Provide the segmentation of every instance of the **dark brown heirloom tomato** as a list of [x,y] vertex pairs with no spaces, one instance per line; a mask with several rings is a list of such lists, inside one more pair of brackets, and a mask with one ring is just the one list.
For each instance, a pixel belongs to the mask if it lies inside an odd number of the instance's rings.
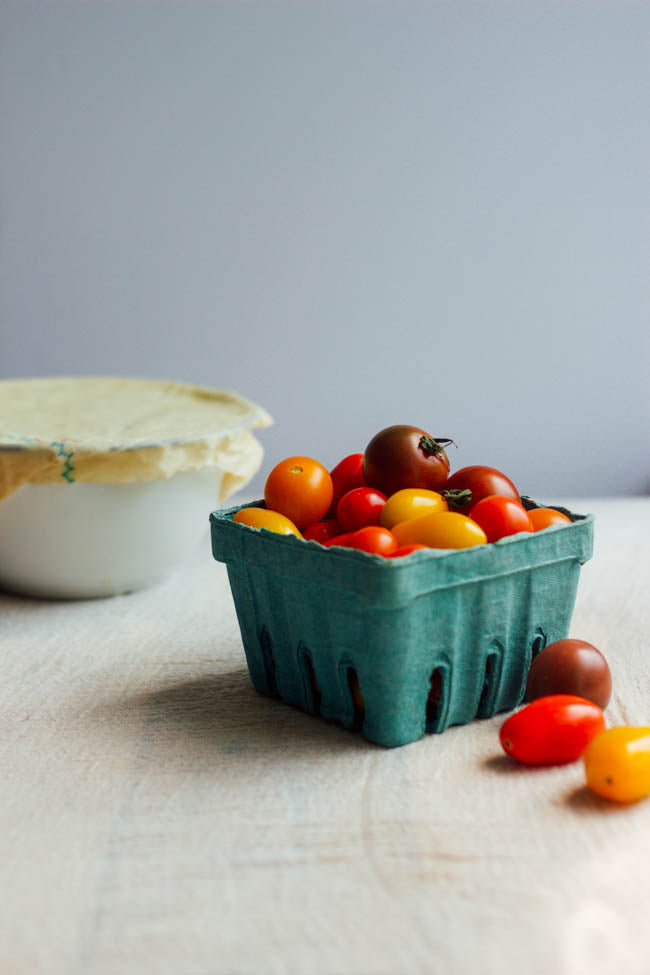
[[435,438],[420,428],[406,425],[395,425],[384,429],[375,435],[364,451],[363,470],[367,483],[388,496],[404,488],[424,488],[438,492],[446,482],[449,470],[449,463],[444,447],[452,442],[447,438]]
[[451,510],[457,510],[468,514],[470,508],[486,497],[493,495],[510,498],[520,503],[520,495],[514,483],[504,474],[498,470],[487,466],[473,465],[458,470],[448,479],[442,492]]
[[576,639],[563,639],[548,645],[534,660],[530,668],[527,682],[526,695],[529,700],[555,694],[574,694],[592,701],[601,708],[605,708],[610,699],[612,684],[609,667],[604,657],[596,647],[584,641]]

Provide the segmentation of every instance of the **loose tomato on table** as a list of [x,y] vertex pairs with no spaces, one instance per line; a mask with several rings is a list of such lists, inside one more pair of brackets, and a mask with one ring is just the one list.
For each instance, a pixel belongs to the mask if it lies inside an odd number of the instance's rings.
[[441,491],[451,510],[456,510],[467,514],[475,504],[484,498],[493,495],[511,498],[516,501],[520,502],[520,495],[514,483],[504,474],[495,468],[481,465],[472,465],[460,469],[450,476]]
[[355,531],[336,537],[325,543],[327,547],[341,546],[358,549],[371,554],[389,556],[398,549],[397,541],[391,532],[379,526],[368,526]]
[[566,764],[577,760],[594,737],[605,729],[605,720],[601,709],[592,702],[575,695],[558,694],[539,698],[526,706],[506,720],[500,731],[500,742],[505,752],[519,762],[529,765],[545,765]]
[[303,537],[293,522],[281,513],[262,508],[252,507],[239,510],[233,517],[233,521],[253,528],[262,529],[285,535],[292,534],[299,538]]
[[363,471],[367,483],[389,496],[404,488],[423,488],[435,491],[440,490],[446,482],[449,470],[449,461],[444,447],[453,442],[448,438],[435,438],[420,428],[407,425],[395,425],[384,429],[375,435],[366,447],[363,459]]
[[540,531],[552,526],[557,525],[572,524],[571,519],[561,512],[551,508],[536,508],[528,511],[528,516],[533,531]]
[[605,731],[595,737],[587,747],[583,755],[587,784],[592,791],[605,798],[622,803],[629,803],[637,801],[650,794],[650,727],[619,726]]
[[444,511],[403,522],[395,526],[392,530],[400,546],[408,544],[417,543],[430,547],[444,549],[460,549],[485,544],[487,540],[483,529],[469,518],[459,513]]
[[382,511],[386,502],[386,495],[374,488],[366,487],[358,487],[344,494],[338,503],[336,516],[344,531],[353,531],[371,525],[379,525]]
[[380,523],[389,530],[399,523],[436,512],[447,511],[447,504],[440,493],[420,488],[411,488],[398,491],[389,497],[381,513]]
[[526,688],[526,695],[529,700],[560,693],[577,695],[591,701],[604,709],[607,705],[611,696],[612,682],[610,670],[605,658],[597,648],[588,642],[577,639],[563,639],[550,644],[537,655],[530,666]]
[[339,500],[347,493],[355,488],[367,486],[363,472],[363,453],[354,453],[343,458],[330,472],[333,484],[333,498],[328,514],[329,519],[336,517],[336,511]]
[[532,530],[527,512],[519,502],[507,497],[493,496],[488,496],[473,506],[470,512],[470,518],[482,527],[485,533],[488,542],[492,543],[504,537],[521,532],[531,532]]
[[333,495],[333,485],[331,476],[324,466],[312,458],[300,455],[286,458],[274,467],[267,478],[264,491],[265,502],[268,509],[279,512],[287,517],[300,529],[308,526],[324,517],[329,509]]

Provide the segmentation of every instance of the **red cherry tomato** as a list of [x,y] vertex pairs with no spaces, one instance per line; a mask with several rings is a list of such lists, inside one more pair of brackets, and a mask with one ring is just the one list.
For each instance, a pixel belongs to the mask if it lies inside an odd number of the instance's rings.
[[404,488],[423,488],[438,492],[445,485],[449,470],[449,461],[443,446],[453,442],[447,438],[435,438],[422,429],[406,425],[394,425],[381,431],[372,438],[364,453],[363,468],[366,482],[389,496]]
[[447,501],[450,509],[459,511],[468,514],[472,507],[484,498],[493,495],[504,497],[509,497],[518,502],[520,501],[520,495],[515,485],[506,475],[494,468],[478,465],[474,465],[460,469],[450,476],[441,492]]
[[333,484],[333,498],[331,506],[327,514],[328,519],[336,517],[336,511],[339,500],[353,488],[366,486],[366,481],[363,472],[363,453],[356,453],[347,456],[338,463],[330,472]]
[[557,694],[538,698],[510,717],[500,729],[500,742],[505,752],[523,764],[532,765],[566,764],[577,760],[594,737],[605,729],[605,720],[601,709],[592,702],[574,695]]
[[340,500],[337,507],[337,519],[345,531],[354,531],[369,525],[378,525],[380,521],[380,516],[387,499],[385,495],[376,489],[368,487],[358,487],[346,493]]
[[520,503],[510,498],[497,496],[488,496],[480,501],[471,509],[470,516],[485,532],[488,543],[494,542],[503,537],[521,532],[532,532],[532,527],[527,513]]
[[340,546],[358,549],[373,554],[389,556],[399,547],[397,541],[390,531],[380,526],[367,526],[357,531],[344,534],[325,543],[327,547]]
[[394,558],[403,557],[409,555],[415,551],[428,549],[431,547],[418,543],[414,543],[401,546],[388,557]]
[[331,539],[343,533],[342,527],[337,520],[328,518],[314,523],[303,530],[302,534],[304,539],[309,540],[314,540],[322,544]]

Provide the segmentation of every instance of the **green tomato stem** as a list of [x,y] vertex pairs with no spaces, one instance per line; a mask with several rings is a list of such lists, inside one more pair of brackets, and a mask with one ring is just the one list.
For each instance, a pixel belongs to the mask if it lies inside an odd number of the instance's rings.
[[443,496],[449,505],[454,508],[464,508],[469,506],[472,501],[472,493],[470,489],[451,489],[441,492]]
[[438,455],[439,454],[444,453],[444,447],[453,444],[455,445],[454,441],[448,438],[433,438],[427,435],[423,435],[420,439],[418,446],[426,456]]

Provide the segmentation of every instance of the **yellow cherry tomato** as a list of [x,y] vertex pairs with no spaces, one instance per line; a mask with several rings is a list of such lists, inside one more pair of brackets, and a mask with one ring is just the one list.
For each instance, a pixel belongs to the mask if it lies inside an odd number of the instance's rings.
[[290,519],[276,511],[254,507],[242,509],[235,514],[232,521],[259,529],[263,529],[284,535],[294,535],[299,538],[303,538],[300,531]]
[[592,791],[608,799],[623,803],[634,802],[650,794],[650,727],[621,726],[609,729],[596,736],[587,747],[583,755],[587,784]]
[[468,517],[459,513],[443,511],[400,523],[394,527],[392,531],[400,546],[413,543],[420,543],[429,547],[445,549],[461,549],[487,543],[486,535],[482,528]]
[[382,509],[380,517],[381,525],[390,530],[397,524],[436,512],[448,511],[448,505],[440,493],[425,489],[407,488],[398,491],[390,496]]

